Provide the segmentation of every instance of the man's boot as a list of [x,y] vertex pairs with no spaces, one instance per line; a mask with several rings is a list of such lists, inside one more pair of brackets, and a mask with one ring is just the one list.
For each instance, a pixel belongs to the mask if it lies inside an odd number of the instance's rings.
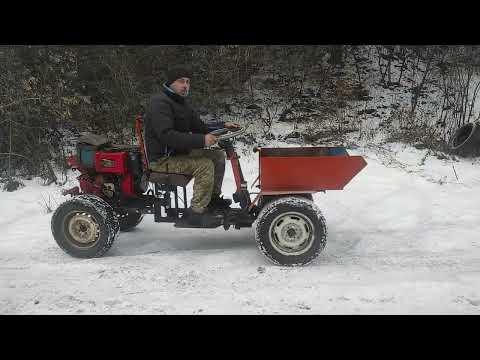
[[208,208],[210,211],[221,210],[226,210],[230,209],[230,206],[232,202],[233,201],[229,199],[225,199],[221,196],[217,194],[213,194],[210,203],[208,204]]

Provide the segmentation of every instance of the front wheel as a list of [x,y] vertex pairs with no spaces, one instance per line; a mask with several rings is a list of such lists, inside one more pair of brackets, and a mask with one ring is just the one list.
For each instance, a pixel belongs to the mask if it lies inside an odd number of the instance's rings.
[[56,210],[52,216],[51,223],[51,227],[54,238],[58,245],[68,254],[74,257],[81,258],[90,258],[99,257],[105,254],[111,247],[119,232],[119,222],[111,206],[102,199],[94,195],[84,194],[75,197],[61,204]]
[[255,238],[259,249],[269,260],[278,265],[289,266],[298,266],[307,265],[317,257],[325,247],[326,243],[327,232],[324,218],[317,206],[311,201],[305,198],[293,197],[286,197],[272,201],[265,206],[260,213],[255,224]]
[[260,210],[264,208],[265,206],[273,201],[283,198],[288,197],[301,197],[311,201],[313,201],[313,195],[310,193],[298,193],[300,194],[279,195],[262,195],[259,200],[257,204],[257,206]]

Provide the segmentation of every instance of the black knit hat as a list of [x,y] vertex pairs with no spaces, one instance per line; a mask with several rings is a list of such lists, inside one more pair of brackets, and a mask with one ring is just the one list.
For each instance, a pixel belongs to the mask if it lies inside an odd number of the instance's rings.
[[169,69],[166,74],[166,85],[168,86],[178,79],[185,77],[191,79],[192,77],[192,71],[189,67],[185,66],[176,66]]

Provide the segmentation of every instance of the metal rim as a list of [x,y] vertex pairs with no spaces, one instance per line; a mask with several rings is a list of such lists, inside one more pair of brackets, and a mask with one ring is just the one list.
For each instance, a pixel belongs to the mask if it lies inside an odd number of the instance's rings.
[[296,255],[294,256],[300,255],[308,251],[312,247],[314,236],[314,226],[310,218],[298,212],[289,212],[278,215],[272,222],[269,229],[269,237],[271,245],[280,253],[289,256]]
[[72,244],[78,247],[86,248],[86,247],[93,247],[98,240],[100,236],[100,227],[97,222],[93,216],[85,212],[76,211],[69,214],[66,219],[66,232]]

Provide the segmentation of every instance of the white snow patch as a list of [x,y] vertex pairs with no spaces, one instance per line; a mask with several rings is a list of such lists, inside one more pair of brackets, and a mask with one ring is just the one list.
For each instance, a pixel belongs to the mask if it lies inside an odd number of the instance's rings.
[[[314,201],[327,220],[328,237],[325,250],[308,267],[284,268],[272,264],[257,250],[252,229],[230,230],[176,229],[170,224],[156,224],[150,215],[134,230],[120,235],[105,257],[87,260],[75,259],[65,254],[55,243],[50,230],[51,213],[46,213],[40,203],[42,195],[58,203],[64,199],[60,194],[61,188],[54,185],[42,186],[37,180],[25,181],[26,187],[12,193],[0,192],[0,226],[4,230],[0,242],[0,314],[367,314],[480,314],[480,206],[480,165],[478,160],[441,160],[431,156],[425,157],[426,151],[395,144],[386,147],[362,146],[349,150],[350,154],[364,156],[369,165],[343,190],[314,194]],[[258,155],[245,145],[240,161],[250,186],[258,174]],[[227,167],[223,193],[231,194],[235,187],[231,168]],[[276,141],[273,146],[290,146]]]

